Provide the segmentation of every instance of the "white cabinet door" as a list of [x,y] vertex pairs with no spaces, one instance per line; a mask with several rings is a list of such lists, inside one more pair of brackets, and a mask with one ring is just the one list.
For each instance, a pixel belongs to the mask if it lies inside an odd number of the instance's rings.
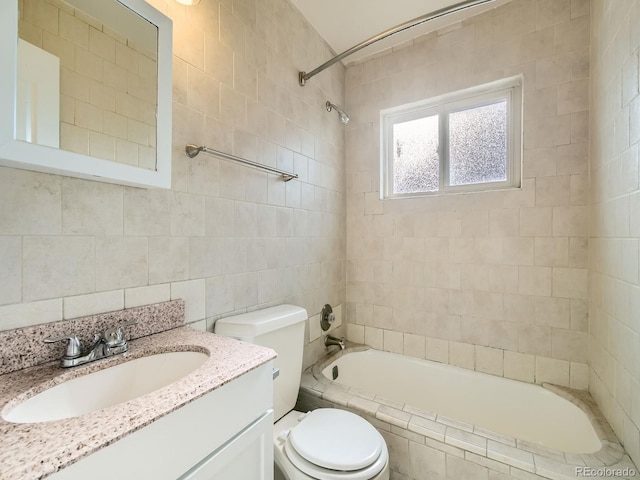
[[222,447],[213,452],[187,473],[179,478],[179,480],[273,480],[273,439],[272,435],[273,423],[273,411],[270,411]]

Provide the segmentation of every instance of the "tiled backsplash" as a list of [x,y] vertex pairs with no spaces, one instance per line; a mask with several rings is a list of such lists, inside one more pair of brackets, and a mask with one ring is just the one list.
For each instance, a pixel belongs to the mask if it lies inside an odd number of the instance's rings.
[[2,345],[2,354],[0,358],[0,375],[61,358],[66,348],[65,341],[47,345],[43,340],[48,337],[57,337],[65,335],[76,335],[84,346],[89,345],[95,334],[100,334],[109,328],[133,321],[138,323],[126,327],[125,337],[131,340],[184,325],[185,302],[179,299],[171,301],[73,319],[10,330],[0,331],[0,345]]

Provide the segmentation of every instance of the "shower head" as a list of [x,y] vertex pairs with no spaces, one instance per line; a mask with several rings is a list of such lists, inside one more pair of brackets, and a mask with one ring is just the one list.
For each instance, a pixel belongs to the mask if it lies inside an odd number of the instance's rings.
[[340,120],[343,124],[347,124],[349,122],[350,118],[346,112],[340,106],[330,103],[332,102],[327,101],[325,105],[328,112],[330,112],[334,110],[338,113]]

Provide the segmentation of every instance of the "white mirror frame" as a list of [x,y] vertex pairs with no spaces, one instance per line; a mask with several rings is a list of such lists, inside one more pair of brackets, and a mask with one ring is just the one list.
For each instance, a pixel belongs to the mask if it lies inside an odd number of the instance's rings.
[[144,187],[171,188],[172,88],[172,21],[143,0],[116,0],[158,27],[158,81],[156,155],[156,171],[96,158],[85,155],[16,140],[15,125],[16,109],[18,27],[18,0],[1,0],[0,5],[0,70],[0,165],[5,166],[125,185]]

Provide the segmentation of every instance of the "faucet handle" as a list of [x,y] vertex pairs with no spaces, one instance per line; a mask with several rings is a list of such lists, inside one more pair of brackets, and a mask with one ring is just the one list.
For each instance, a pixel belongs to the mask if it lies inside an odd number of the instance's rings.
[[48,337],[44,339],[44,343],[53,343],[61,341],[68,341],[66,352],[63,358],[72,359],[77,358],[81,355],[81,351],[80,344],[79,340],[75,334],[65,335],[58,337]]
[[321,327],[323,331],[329,330],[330,326],[335,322],[336,318],[334,313],[330,304],[325,304],[322,310],[321,315]]
[[123,327],[130,326],[138,323],[138,319],[126,322],[125,322],[117,326],[109,328],[105,330],[102,336],[104,342],[108,347],[112,347],[124,345],[126,341],[124,334]]
[[135,319],[128,321],[121,324],[120,323],[120,327],[123,327],[135,325],[140,322],[139,321],[138,319]]

